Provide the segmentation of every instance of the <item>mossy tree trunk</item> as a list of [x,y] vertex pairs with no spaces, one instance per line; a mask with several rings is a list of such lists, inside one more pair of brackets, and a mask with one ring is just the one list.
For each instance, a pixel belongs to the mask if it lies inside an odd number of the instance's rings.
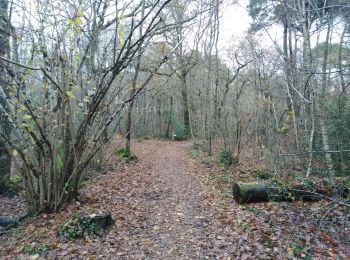
[[[10,178],[11,162],[11,157],[10,153],[5,144],[6,139],[10,138],[10,123],[7,117],[4,112],[6,109],[6,101],[8,94],[8,82],[5,63],[0,60],[0,87],[2,90],[0,93],[0,194],[8,191],[9,187]],[[9,32],[8,9],[8,0],[0,0],[0,56],[7,57],[9,52]]]
[[274,201],[292,201],[297,200],[314,201],[321,199],[319,195],[325,192],[320,190],[314,191],[310,191],[307,187],[299,186],[289,187],[289,185],[284,186],[280,186],[275,184],[271,184],[259,182],[246,183],[238,182],[233,185],[233,196],[236,202],[240,204],[245,203],[261,202]]

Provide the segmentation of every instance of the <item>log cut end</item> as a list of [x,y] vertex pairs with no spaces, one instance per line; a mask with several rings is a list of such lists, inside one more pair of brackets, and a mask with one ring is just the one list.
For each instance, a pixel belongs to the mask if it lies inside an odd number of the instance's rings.
[[264,183],[260,183],[256,182],[248,183],[236,182],[233,186],[233,196],[236,202],[240,204],[244,203],[255,202],[259,202],[268,201],[268,185]]

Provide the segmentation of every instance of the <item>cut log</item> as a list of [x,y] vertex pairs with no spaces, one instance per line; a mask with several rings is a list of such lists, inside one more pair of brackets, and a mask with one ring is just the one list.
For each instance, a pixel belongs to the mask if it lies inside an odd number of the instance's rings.
[[238,182],[233,185],[233,196],[236,202],[240,204],[242,203],[257,202],[261,202],[268,201],[268,185],[264,183],[260,183],[256,182],[252,183],[246,183]]
[[291,201],[298,200],[311,201],[315,201],[320,200],[320,196],[315,192],[309,191],[301,186],[291,188],[287,188],[279,187],[273,184],[270,184],[258,182],[246,183],[238,182],[233,185],[233,196],[236,202],[240,204],[245,203],[260,202],[264,202],[272,200],[275,201]]
[[15,218],[4,216],[0,216],[0,226],[6,227],[14,224],[17,222],[17,219]]

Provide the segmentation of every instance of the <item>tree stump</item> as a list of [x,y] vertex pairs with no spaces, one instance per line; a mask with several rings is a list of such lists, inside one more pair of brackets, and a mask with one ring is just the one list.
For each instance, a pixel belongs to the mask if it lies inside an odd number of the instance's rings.
[[103,211],[96,214],[84,215],[86,214],[81,214],[77,217],[63,225],[62,226],[58,235],[62,237],[67,237],[71,239],[83,238],[86,234],[91,235],[97,235],[101,236],[105,234],[109,227],[113,225],[115,222],[113,219],[110,211]]
[[110,211],[104,211],[98,214],[94,214],[87,217],[89,217],[89,222],[97,228],[98,230],[105,229],[114,224],[114,219],[113,219]]

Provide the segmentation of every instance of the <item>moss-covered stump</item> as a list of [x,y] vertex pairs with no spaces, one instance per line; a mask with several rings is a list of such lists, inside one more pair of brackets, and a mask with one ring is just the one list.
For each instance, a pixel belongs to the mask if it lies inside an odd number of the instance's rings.
[[62,225],[60,231],[58,235],[62,237],[67,237],[71,239],[76,239],[84,237],[86,235],[96,235],[101,236],[106,234],[109,229],[115,222],[112,217],[111,213],[108,211],[104,211],[97,214],[93,214],[89,215],[81,214],[76,217],[72,220]]

